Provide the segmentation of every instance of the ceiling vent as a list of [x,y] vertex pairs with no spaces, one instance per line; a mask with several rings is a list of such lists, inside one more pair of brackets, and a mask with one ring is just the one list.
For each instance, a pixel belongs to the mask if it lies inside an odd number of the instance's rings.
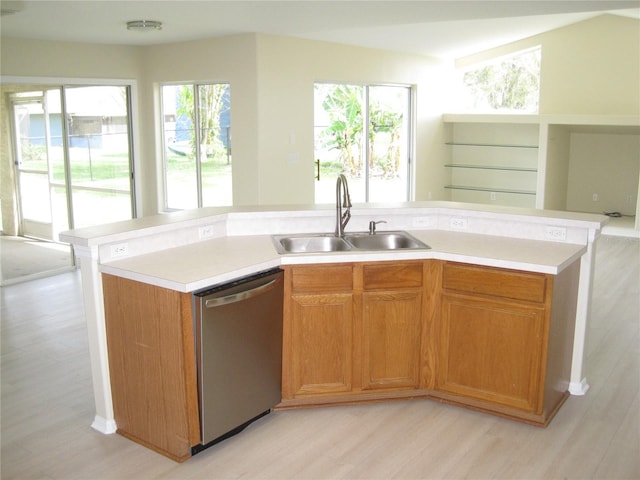
[[126,25],[128,30],[141,31],[145,31],[162,30],[162,22],[158,21],[150,20],[136,20],[134,21],[128,21]]

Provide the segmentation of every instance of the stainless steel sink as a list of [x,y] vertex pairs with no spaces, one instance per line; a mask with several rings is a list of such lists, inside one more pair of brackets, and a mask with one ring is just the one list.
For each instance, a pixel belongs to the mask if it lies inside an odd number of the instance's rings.
[[323,252],[346,251],[351,250],[352,247],[341,238],[330,234],[306,234],[302,235],[283,235],[273,236],[275,246],[279,253],[304,253]]
[[406,232],[402,231],[394,231],[392,232],[381,232],[373,234],[365,233],[354,233],[345,235],[345,240],[355,248],[361,250],[386,250],[409,249],[428,249],[430,247]]
[[346,251],[358,250],[363,251],[367,250],[372,251],[408,249],[429,249],[430,247],[403,230],[371,234],[366,232],[346,234],[343,238],[328,234],[276,235],[272,237],[277,250],[279,254],[296,253],[312,253]]

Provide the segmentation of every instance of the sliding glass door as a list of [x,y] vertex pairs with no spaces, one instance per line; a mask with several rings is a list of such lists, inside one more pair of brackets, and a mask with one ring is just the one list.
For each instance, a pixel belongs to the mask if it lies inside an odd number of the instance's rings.
[[12,111],[16,173],[17,204],[19,215],[19,230],[20,235],[56,241],[59,232],[72,228],[79,228],[129,219],[135,215],[134,204],[129,105],[129,89],[125,86],[85,86],[46,88],[14,93],[10,97]]
[[[60,89],[45,90],[12,94],[13,123],[15,138],[15,151],[16,179],[19,219],[19,230],[21,235],[55,241],[58,232],[69,228],[67,204],[66,200],[67,194],[64,178],[64,167],[63,140]],[[56,177],[62,173],[61,183]]]
[[315,158],[318,163],[315,196],[316,203],[335,203],[335,182],[339,173],[348,177],[352,202],[400,202],[409,200],[411,196],[411,88],[407,86],[381,85],[357,85],[316,83],[315,88],[314,126]]
[[130,219],[134,216],[133,177],[130,132],[129,97],[128,87],[122,86],[90,86],[88,87],[68,87],[63,89],[66,109],[69,169],[69,184],[72,210],[71,218],[74,228],[84,227]]

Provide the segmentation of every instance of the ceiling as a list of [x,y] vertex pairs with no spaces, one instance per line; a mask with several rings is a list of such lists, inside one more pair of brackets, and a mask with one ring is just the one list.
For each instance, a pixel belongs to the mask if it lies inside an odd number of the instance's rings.
[[[290,0],[286,1],[144,0],[40,0],[1,0],[1,36],[8,37],[124,45],[147,45],[177,42],[245,33],[260,33],[281,35],[407,52],[452,59],[464,56],[607,13],[640,18],[640,0],[514,0],[456,0],[388,1]],[[157,20],[163,23],[163,30],[145,32],[127,31],[126,22],[132,20]]]

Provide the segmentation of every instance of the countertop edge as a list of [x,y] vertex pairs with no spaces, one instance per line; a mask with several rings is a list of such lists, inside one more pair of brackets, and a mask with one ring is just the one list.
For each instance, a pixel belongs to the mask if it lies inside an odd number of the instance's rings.
[[192,293],[210,286],[227,282],[263,271],[278,267],[282,264],[278,258],[227,271],[223,273],[188,283],[183,283],[169,279],[120,268],[107,264],[100,265],[100,271],[104,273],[176,291],[184,293]]
[[[487,256],[446,252],[435,249],[424,249],[407,251],[377,252],[368,251],[331,253],[297,254],[279,255],[274,249],[272,254],[265,255],[261,260],[251,264],[240,265],[210,276],[204,276],[193,281],[183,282],[134,270],[126,267],[126,261],[100,264],[101,272],[185,293],[190,293],[213,285],[220,284],[265,270],[285,265],[301,265],[358,262],[423,260],[431,259],[458,262],[500,268],[556,275],[581,257],[588,248],[582,245],[571,245],[576,248],[563,257],[562,261],[548,264],[531,262],[523,260],[494,258]],[[519,239],[509,239],[510,242],[523,242]]]

